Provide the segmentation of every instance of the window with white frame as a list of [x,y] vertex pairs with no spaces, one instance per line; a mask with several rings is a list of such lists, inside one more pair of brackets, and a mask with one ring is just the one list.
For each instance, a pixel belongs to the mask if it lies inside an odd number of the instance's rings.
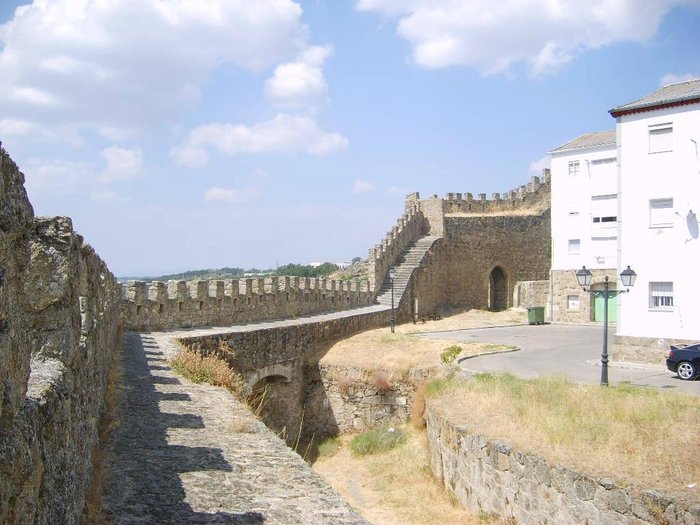
[[580,308],[580,296],[578,295],[568,295],[567,298],[567,306],[569,310],[579,310]]
[[669,310],[673,309],[673,282],[649,282],[649,310]]
[[666,123],[658,125],[649,126],[649,153],[656,153],[669,152],[673,150],[673,128],[671,123]]
[[665,198],[663,199],[653,199],[649,201],[650,227],[662,228],[663,227],[673,227],[673,198]]
[[571,255],[576,255],[580,254],[580,239],[571,239],[569,240],[568,241],[568,254]]
[[569,176],[576,176],[579,174],[580,170],[580,162],[578,161],[569,161],[568,166],[568,170]]
[[617,197],[616,193],[611,195],[600,195],[592,197],[591,206],[592,219],[593,223],[615,223],[617,220]]

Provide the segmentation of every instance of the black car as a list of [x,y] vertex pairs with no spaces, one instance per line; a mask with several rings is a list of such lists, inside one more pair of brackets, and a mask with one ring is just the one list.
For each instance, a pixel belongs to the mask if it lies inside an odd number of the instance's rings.
[[690,380],[696,377],[700,369],[700,343],[693,343],[688,345],[679,347],[675,346],[671,346],[666,360],[667,368],[671,371],[677,373],[681,380]]

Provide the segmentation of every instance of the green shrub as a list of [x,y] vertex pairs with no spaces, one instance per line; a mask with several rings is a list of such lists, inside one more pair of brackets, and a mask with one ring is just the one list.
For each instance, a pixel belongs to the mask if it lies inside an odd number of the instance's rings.
[[336,454],[340,448],[340,440],[336,437],[330,437],[320,442],[318,446],[318,451],[319,457],[330,457]]
[[443,363],[449,363],[453,362],[456,358],[463,350],[463,348],[457,345],[453,345],[446,348],[442,351],[441,355],[441,359]]
[[385,427],[381,428],[377,428],[364,432],[353,437],[349,444],[354,455],[359,456],[378,453],[392,449],[405,442],[406,438],[405,434],[401,430],[391,427]]

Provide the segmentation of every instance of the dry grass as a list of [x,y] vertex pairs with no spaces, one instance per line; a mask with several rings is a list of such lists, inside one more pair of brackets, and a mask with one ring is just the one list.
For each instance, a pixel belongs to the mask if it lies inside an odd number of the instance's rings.
[[371,523],[386,525],[417,525],[441,523],[457,523],[467,525],[493,523],[470,513],[460,507],[445,491],[432,475],[429,464],[425,433],[409,427],[401,427],[406,439],[404,444],[388,451],[372,455],[357,457],[352,453],[348,444],[352,436],[339,437],[340,447],[331,457],[321,457],[312,467],[342,494],[341,495]]
[[200,383],[204,382],[217,386],[221,386],[226,388],[237,396],[241,393],[243,386],[243,381],[239,373],[232,369],[225,360],[214,355],[203,356],[194,350],[184,349],[174,356],[170,363],[173,370],[188,379],[196,383]]
[[490,438],[504,439],[516,448],[564,465],[571,465],[593,475],[604,475],[621,482],[631,482],[645,487],[684,492],[691,483],[700,484],[700,437],[697,424],[700,419],[700,400],[695,397],[627,385],[606,388],[575,384],[563,378],[554,377],[526,380],[507,374],[479,374],[471,381],[438,381],[428,386],[428,397],[435,397],[435,407],[457,424],[462,424]]
[[[396,327],[396,333],[392,333],[386,328],[375,329],[358,334],[335,344],[320,361],[322,365],[347,367],[389,371],[394,370],[412,370],[442,367],[441,353],[448,347],[455,345],[453,340],[419,337],[410,333],[466,328],[522,324],[526,319],[526,312],[512,309],[502,312],[492,312],[473,310],[458,313],[439,321],[429,321],[424,324],[407,323]],[[480,343],[459,343],[463,349],[462,356],[475,355],[493,350],[489,345]]]

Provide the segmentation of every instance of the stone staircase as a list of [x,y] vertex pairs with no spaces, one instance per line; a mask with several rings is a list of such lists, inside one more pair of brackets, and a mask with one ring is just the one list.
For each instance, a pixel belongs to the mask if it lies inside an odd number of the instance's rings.
[[[427,252],[437,240],[441,238],[440,236],[425,236],[419,238],[410,245],[402,254],[395,265],[391,267],[396,270],[394,281],[394,305],[397,309],[414,271],[419,265]],[[388,271],[376,299],[379,304],[391,306],[391,283]]]

